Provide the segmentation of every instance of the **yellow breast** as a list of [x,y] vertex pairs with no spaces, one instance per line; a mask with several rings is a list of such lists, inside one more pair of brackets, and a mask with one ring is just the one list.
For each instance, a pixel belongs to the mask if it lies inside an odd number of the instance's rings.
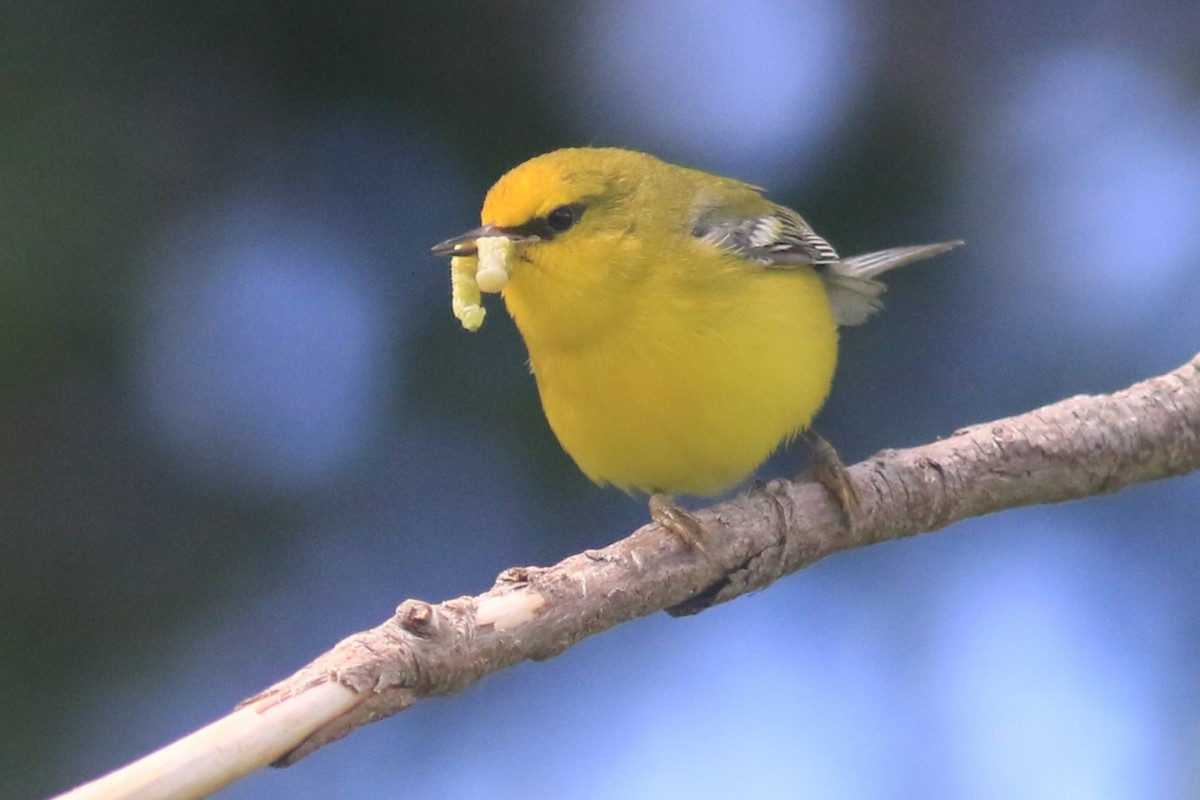
[[805,429],[829,393],[836,360],[837,334],[829,302],[819,277],[809,268],[771,269],[697,245],[694,251],[681,250],[671,260],[638,265],[636,254],[620,254],[631,269],[617,280],[573,279],[545,264],[520,264],[503,295],[525,340],[546,416],[563,447],[591,479],[630,491],[710,495],[744,480],[781,442]]

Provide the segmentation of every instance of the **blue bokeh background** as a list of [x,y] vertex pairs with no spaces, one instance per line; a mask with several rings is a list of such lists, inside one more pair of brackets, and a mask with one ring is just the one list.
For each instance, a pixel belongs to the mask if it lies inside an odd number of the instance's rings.
[[[574,144],[622,145],[755,182],[800,211],[844,253],[963,236],[969,247],[891,278],[887,312],[845,335],[837,385],[818,425],[850,461],[1082,392],[1109,391],[1183,363],[1200,343],[1200,11],[1192,0],[1021,3],[854,0],[663,0],[562,3],[106,3],[10,3],[0,41],[0,797],[45,796],[112,769],[211,720],[352,632],[381,622],[404,596],[435,600],[483,590],[505,566],[546,563],[619,537],[644,521],[644,505],[582,479],[545,427],[518,335],[497,304],[480,334],[465,334],[449,312],[447,271],[428,246],[475,224],[483,192],[502,171],[539,152]],[[287,770],[265,771],[222,793],[227,798],[425,797],[1094,798],[1196,797],[1200,787],[1200,475],[1067,505],[1014,511],[962,523],[948,532],[845,554],[695,619],[646,618],[360,732]],[[763,467],[765,476],[793,473],[801,454],[785,451]]]

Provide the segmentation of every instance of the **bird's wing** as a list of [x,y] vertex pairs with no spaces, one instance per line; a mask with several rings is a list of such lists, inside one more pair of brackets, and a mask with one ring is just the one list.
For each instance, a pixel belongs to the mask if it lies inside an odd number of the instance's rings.
[[799,214],[783,206],[772,205],[762,214],[738,214],[718,205],[706,209],[698,215],[692,229],[692,235],[713,246],[751,260],[769,269],[777,268],[792,269],[805,266],[813,267],[822,277],[838,325],[857,325],[881,306],[880,296],[884,290],[883,284],[872,279],[869,273],[860,276],[842,269],[843,262],[833,247],[815,232]]
[[837,323],[842,326],[859,324],[882,306],[881,296],[886,288],[875,277],[891,269],[941,253],[960,245],[961,241],[897,248],[841,259],[833,247],[817,234],[799,214],[783,206],[772,205],[765,214],[740,216],[718,206],[709,208],[697,216],[691,234],[717,247],[753,260],[769,268],[814,267],[823,280]]
[[692,235],[719,248],[744,256],[771,267],[822,266],[837,263],[840,259],[834,248],[814,231],[800,215],[790,209],[775,205],[767,214],[747,216],[732,214],[722,208],[711,208],[698,216],[692,229]]
[[899,247],[863,254],[842,260],[830,265],[821,272],[838,324],[844,326],[860,324],[882,307],[881,295],[886,289],[876,277],[890,270],[943,253],[963,244],[961,239],[933,244]]

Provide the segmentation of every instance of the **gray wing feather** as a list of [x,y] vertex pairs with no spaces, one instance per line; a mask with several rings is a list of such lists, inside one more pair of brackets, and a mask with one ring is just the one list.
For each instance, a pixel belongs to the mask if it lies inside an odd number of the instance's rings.
[[876,277],[887,271],[940,254],[963,244],[962,239],[933,244],[900,247],[858,255],[829,265],[821,272],[838,325],[850,326],[862,323],[873,313],[883,307],[881,297],[886,288]]
[[692,235],[715,246],[755,260],[768,266],[786,267],[807,265],[820,266],[836,263],[839,258],[834,248],[812,230],[805,220],[795,212],[781,206],[775,206],[770,214],[758,217],[733,216],[722,208],[710,208],[698,216],[692,230]]
[[822,277],[838,324],[844,326],[860,324],[881,307],[885,286],[874,278],[886,271],[945,252],[962,244],[961,240],[933,244],[893,248],[841,259],[834,248],[814,231],[799,214],[782,206],[774,206],[769,214],[757,217],[736,216],[718,205],[699,212],[691,231],[692,235],[714,246],[754,260],[766,266],[775,268],[814,267]]

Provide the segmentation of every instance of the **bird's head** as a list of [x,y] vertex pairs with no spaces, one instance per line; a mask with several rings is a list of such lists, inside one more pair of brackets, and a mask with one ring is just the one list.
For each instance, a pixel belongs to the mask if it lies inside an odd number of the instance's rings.
[[[476,242],[493,237],[505,237],[512,245],[504,279],[499,281],[508,308],[532,348],[541,342],[573,346],[580,337],[594,336],[618,316],[632,312],[638,284],[651,264],[638,230],[654,229],[658,222],[645,216],[671,212],[660,200],[650,201],[661,181],[659,172],[668,165],[651,156],[618,149],[573,148],[555,151],[523,163],[500,178],[486,196],[481,215],[482,227],[440,244],[433,251],[443,255],[472,255],[479,250]],[[481,278],[480,289],[491,290]]]

